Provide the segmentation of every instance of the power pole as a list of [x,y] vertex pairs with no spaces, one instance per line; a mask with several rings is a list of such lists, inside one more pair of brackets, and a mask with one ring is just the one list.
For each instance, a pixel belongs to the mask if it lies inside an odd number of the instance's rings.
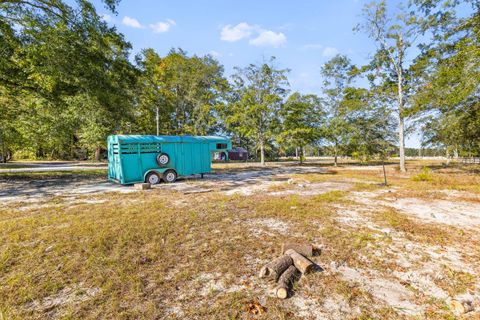
[[157,105],[156,110],[156,134],[158,137],[159,133],[159,108]]

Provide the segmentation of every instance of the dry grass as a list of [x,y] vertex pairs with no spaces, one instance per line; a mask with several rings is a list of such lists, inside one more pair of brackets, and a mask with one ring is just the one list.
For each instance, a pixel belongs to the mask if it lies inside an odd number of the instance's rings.
[[[352,191],[373,192],[382,188],[383,177],[376,170],[346,170],[338,168],[325,174],[293,174],[294,179],[312,182],[353,182],[351,191],[332,191],[313,196],[224,195],[220,192],[191,195],[160,189],[130,194],[107,194],[94,196],[104,203],[69,203],[61,197],[48,198],[48,206],[21,211],[12,207],[0,209],[0,319],[43,319],[47,318],[78,319],[160,319],[167,318],[190,319],[302,319],[295,301],[306,301],[313,305],[307,309],[311,317],[319,316],[323,303],[334,296],[347,307],[347,313],[338,313],[339,318],[372,319],[405,319],[406,315],[377,298],[362,284],[345,280],[330,264],[346,266],[391,278],[388,272],[399,269],[395,256],[388,251],[392,237],[363,224],[349,225],[338,221],[339,208],[353,208],[357,205],[348,197]],[[314,259],[324,271],[311,274],[296,285],[294,298],[284,301],[274,299],[268,293],[268,284],[257,279],[258,268],[280,252],[280,244],[285,240],[307,242],[323,246],[322,254]],[[471,235],[455,228],[423,223],[397,211],[381,209],[363,215],[379,228],[390,227],[396,235],[414,243],[445,246],[468,241]],[[414,164],[406,175],[389,168],[390,182],[398,195],[414,192],[421,198],[429,195],[417,191],[424,189],[452,189],[479,192],[472,184],[478,182],[478,177],[469,171],[453,173],[432,170],[430,181],[412,181],[411,177],[426,164]],[[478,279],[476,275],[453,268],[445,268],[435,284],[452,296],[473,290]],[[434,319],[445,319],[452,316],[442,300],[436,300],[417,294],[418,299],[427,306],[421,316]],[[265,308],[264,315],[253,315],[248,308],[252,303],[259,303]],[[215,165],[216,170],[246,170],[240,164],[230,165]],[[189,205],[174,205],[180,199]],[[91,195],[77,198],[92,199]]]
[[0,172],[0,182],[3,180],[22,180],[26,181],[37,180],[54,179],[59,178],[64,179],[68,179],[75,178],[73,179],[92,178],[107,178],[107,169],[87,169],[89,170],[69,171],[57,171],[59,170],[51,171],[27,172]]
[[[207,294],[216,304],[202,303],[194,293],[202,289],[202,281],[197,280],[199,274],[220,274],[221,289],[241,285],[237,279],[254,277],[260,264],[250,264],[249,259],[267,260],[278,253],[279,243],[287,239],[296,239],[325,245],[328,249],[322,256],[322,262],[331,260],[353,264],[356,256],[373,238],[358,232],[347,232],[336,226],[331,217],[334,211],[329,205],[341,201],[343,192],[330,192],[307,200],[291,197],[274,201],[267,197],[228,197],[208,194],[201,199],[190,197],[191,208],[176,208],[169,205],[169,199],[179,195],[150,192],[132,196],[116,196],[107,204],[49,208],[17,214],[1,221],[0,241],[3,245],[0,255],[0,305],[10,307],[5,311],[10,318],[35,318],[52,317],[95,318],[101,315],[105,318],[152,318],[169,315],[164,303],[182,306],[183,317],[237,318],[243,313],[244,304],[259,294],[254,290],[240,290],[225,294],[213,290]],[[59,291],[79,285],[81,290],[94,289],[99,292],[85,300],[72,298],[69,305],[44,306],[46,299],[56,295]],[[287,223],[290,230],[285,234],[247,222],[266,218]],[[267,299],[266,304],[270,318],[289,317],[289,311],[282,307],[282,303],[274,299]],[[259,238],[255,230],[262,230]],[[178,292],[186,295],[179,299]],[[322,280],[320,285],[326,290]],[[80,291],[76,296],[83,297]]]
[[437,225],[421,222],[413,219],[406,215],[401,213],[394,209],[389,209],[382,212],[372,215],[379,223],[386,223],[387,226],[391,227],[397,231],[406,234],[408,239],[432,244],[447,245],[458,239],[455,235],[458,232],[452,232],[452,228],[442,227]]

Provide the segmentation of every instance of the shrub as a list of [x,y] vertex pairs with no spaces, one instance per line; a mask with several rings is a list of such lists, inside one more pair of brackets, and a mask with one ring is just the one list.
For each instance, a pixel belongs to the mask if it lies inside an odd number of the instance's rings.
[[414,181],[432,181],[433,179],[431,172],[431,170],[427,167],[423,167],[423,168],[420,173],[416,174],[410,178]]

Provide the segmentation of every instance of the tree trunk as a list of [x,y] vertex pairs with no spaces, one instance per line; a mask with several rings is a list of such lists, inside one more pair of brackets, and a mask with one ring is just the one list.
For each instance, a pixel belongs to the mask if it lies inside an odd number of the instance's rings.
[[384,185],[386,186],[388,185],[386,173],[385,166],[385,162],[383,158],[382,159],[383,174],[384,176]]
[[300,149],[299,156],[299,161],[301,165],[303,163],[303,159],[304,153],[303,147],[300,146],[299,149]]
[[100,161],[101,159],[101,146],[97,146],[95,153],[95,159],[96,161]]
[[403,116],[400,115],[399,124],[399,142],[400,144],[399,148],[400,164],[400,168],[401,172],[406,172],[405,160],[405,156],[404,131],[404,120]]
[[337,142],[335,142],[334,151],[334,166],[337,167],[338,153],[338,149]]
[[0,157],[1,155],[1,161],[4,163],[8,162],[7,161],[7,156],[6,152],[5,143],[1,135],[0,136],[1,152]]
[[[399,66],[397,70],[398,78],[398,104],[399,126],[399,141],[400,147],[399,145],[400,161],[400,168],[401,172],[406,172],[405,159],[405,153],[404,146],[405,148],[404,137],[404,119],[403,110],[404,106],[403,85],[403,73],[402,60],[399,61]],[[400,44],[402,41],[400,38]]]
[[264,166],[265,164],[265,154],[264,145],[264,141],[261,141],[260,144],[260,151],[261,161],[261,165]]

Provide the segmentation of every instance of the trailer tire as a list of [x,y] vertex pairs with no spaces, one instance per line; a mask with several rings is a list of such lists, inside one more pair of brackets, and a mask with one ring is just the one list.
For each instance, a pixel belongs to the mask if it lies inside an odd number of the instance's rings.
[[170,162],[170,158],[168,154],[163,152],[159,154],[158,154],[156,158],[156,161],[158,165],[162,167],[166,166]]
[[163,174],[163,178],[164,182],[168,183],[172,183],[176,181],[177,177],[177,173],[173,170],[170,169],[170,170],[165,171]]
[[220,159],[222,162],[226,162],[227,158],[227,156],[225,152],[221,152],[220,155]]
[[157,172],[152,171],[153,172],[148,173],[145,180],[146,183],[155,184],[161,183],[160,182],[161,179],[160,176]]

